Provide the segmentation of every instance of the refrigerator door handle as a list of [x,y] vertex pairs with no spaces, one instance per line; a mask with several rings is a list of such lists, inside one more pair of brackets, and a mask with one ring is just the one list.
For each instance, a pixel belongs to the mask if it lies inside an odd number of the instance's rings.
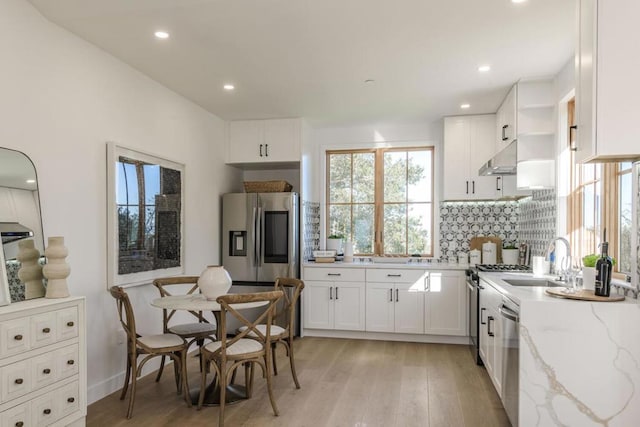
[[258,206],[257,211],[257,219],[256,223],[257,223],[256,246],[256,265],[261,267],[262,263],[261,250],[262,244],[263,232],[262,228],[263,228],[262,208]]
[[252,249],[253,251],[254,264],[257,265],[258,260],[257,257],[257,226],[256,222],[257,218],[257,208],[255,207],[253,208],[252,219],[252,235],[254,239],[254,244]]

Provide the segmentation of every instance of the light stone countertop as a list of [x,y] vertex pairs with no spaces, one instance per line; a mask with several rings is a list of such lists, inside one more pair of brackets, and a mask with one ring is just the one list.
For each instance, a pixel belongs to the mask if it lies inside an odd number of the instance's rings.
[[437,270],[454,270],[463,271],[469,268],[469,264],[451,264],[444,262],[416,262],[398,263],[384,262],[380,263],[372,262],[353,262],[349,263],[345,262],[321,263],[309,262],[307,261],[302,264],[302,267],[341,268],[357,268],[380,269],[396,269]]

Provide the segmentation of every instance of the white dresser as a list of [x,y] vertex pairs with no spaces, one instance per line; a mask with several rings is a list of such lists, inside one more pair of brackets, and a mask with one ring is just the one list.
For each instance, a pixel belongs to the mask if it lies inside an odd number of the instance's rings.
[[87,406],[86,381],[86,345],[85,300],[83,296],[57,299],[41,298],[0,307],[0,427],[55,426],[84,426]]

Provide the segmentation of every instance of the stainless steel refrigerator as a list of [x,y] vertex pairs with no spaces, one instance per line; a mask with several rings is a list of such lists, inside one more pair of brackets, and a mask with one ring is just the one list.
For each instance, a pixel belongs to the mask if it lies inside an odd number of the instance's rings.
[[273,284],[277,277],[288,277],[299,278],[299,202],[297,193],[288,192],[286,193],[229,193],[223,195],[223,225],[222,258],[223,264],[235,284]]

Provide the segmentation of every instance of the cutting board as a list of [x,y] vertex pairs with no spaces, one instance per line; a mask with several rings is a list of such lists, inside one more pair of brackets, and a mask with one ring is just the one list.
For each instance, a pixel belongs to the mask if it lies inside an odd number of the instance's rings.
[[611,295],[608,297],[599,296],[595,295],[593,290],[587,290],[583,289],[575,293],[567,293],[562,291],[566,288],[549,288],[545,290],[548,294],[559,297],[571,299],[592,301],[609,302],[621,301],[625,300],[625,296],[619,295]]
[[476,249],[482,251],[482,244],[486,242],[492,242],[496,244],[496,259],[498,263],[502,263],[502,241],[499,237],[489,236],[484,237],[475,237],[470,240],[470,250]]

